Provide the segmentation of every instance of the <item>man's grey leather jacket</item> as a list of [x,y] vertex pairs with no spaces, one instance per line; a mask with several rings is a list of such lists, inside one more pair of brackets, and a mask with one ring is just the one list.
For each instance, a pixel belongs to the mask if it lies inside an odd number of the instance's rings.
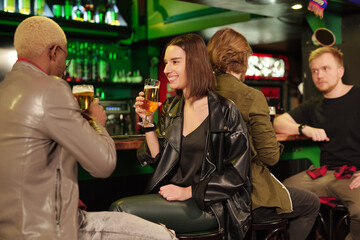
[[72,94],[70,87],[64,80],[56,77],[49,76],[31,63],[18,61],[0,84],[0,240],[29,239],[42,239],[47,240],[62,239],[70,240],[77,239],[78,233],[78,219],[77,215],[78,197],[77,162],[94,177],[106,177],[110,175],[116,166],[116,153],[114,142],[103,127],[98,124],[97,131],[81,116],[80,109]]

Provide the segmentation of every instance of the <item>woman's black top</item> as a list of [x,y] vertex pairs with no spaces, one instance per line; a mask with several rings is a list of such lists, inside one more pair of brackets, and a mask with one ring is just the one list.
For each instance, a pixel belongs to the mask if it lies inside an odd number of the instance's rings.
[[181,155],[178,166],[177,170],[174,175],[171,179],[169,183],[184,187],[192,185],[200,181],[200,176],[202,163],[204,155],[206,141],[206,136],[209,124],[208,116],[194,131],[190,133],[186,136],[182,136],[182,142]]

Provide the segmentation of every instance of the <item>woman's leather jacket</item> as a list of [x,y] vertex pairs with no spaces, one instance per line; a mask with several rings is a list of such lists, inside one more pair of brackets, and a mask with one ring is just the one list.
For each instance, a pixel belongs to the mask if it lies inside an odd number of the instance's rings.
[[[192,187],[192,195],[199,208],[204,211],[211,210],[215,215],[218,221],[220,230],[223,234],[223,239],[243,239],[250,226],[251,200],[250,163],[250,153],[249,140],[246,126],[236,106],[229,100],[213,92],[208,92],[209,118],[209,128],[206,138],[206,147],[201,171],[200,182]],[[184,98],[174,97],[167,100],[163,106],[159,123],[157,127],[157,132],[159,140],[160,150],[159,154],[154,158],[152,158],[145,142],[138,150],[138,159],[143,166],[150,164],[155,170],[147,189],[148,193],[167,183],[171,171],[178,164],[181,150],[181,141],[183,121],[183,112]]]

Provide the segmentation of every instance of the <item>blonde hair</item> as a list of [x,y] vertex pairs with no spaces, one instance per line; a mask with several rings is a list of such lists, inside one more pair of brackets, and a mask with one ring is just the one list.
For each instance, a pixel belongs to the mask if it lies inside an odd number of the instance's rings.
[[51,46],[56,44],[66,48],[67,43],[66,36],[64,32],[61,28],[56,22],[49,18],[41,16],[33,16],[28,18],[27,18],[20,23],[16,29],[14,37],[14,45],[17,52],[18,57],[24,57],[28,58],[40,56],[45,50],[47,48]]
[[344,66],[343,59],[343,54],[340,50],[335,47],[320,47],[311,52],[308,60],[310,65],[313,60],[317,58],[326,53],[329,53],[333,55],[333,56],[336,60],[339,66]]

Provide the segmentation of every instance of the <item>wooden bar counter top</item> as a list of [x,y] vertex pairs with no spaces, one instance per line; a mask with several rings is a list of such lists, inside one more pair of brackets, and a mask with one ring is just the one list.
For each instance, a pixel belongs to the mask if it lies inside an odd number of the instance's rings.
[[144,134],[141,134],[137,135],[120,135],[112,136],[113,139],[115,143],[116,149],[117,150],[131,150],[139,148],[145,139],[145,135]]

